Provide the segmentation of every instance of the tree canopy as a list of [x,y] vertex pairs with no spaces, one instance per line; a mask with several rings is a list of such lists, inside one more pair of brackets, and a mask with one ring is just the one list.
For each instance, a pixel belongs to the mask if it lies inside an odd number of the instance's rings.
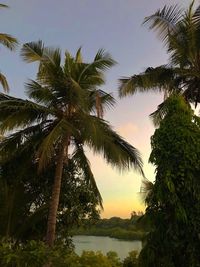
[[[199,57],[200,47],[199,37],[200,31],[200,6],[194,7],[195,1],[192,1],[187,10],[184,10],[176,5],[174,6],[164,6],[164,8],[157,11],[152,15],[145,18],[144,23],[148,25],[150,30],[155,30],[158,34],[159,38],[163,41],[167,52],[169,56],[169,59],[167,64],[155,67],[149,67],[143,72],[132,76],[128,78],[125,77],[120,79],[119,94],[121,97],[134,94],[137,92],[146,92],[150,91],[155,92],[164,92],[165,99],[170,95],[174,93],[177,93],[182,95],[188,103],[193,103],[196,107],[200,100],[200,87],[199,89],[200,79],[199,75],[200,71]],[[158,107],[158,111],[152,114],[155,124],[159,123],[165,113],[165,101]]]
[[46,240],[49,245],[52,246],[55,238],[55,233],[64,168],[68,166],[71,159],[74,162],[77,168],[83,172],[87,184],[94,192],[99,203],[101,203],[101,198],[93,175],[90,168],[90,164],[83,147],[87,146],[94,152],[102,155],[106,162],[121,170],[126,170],[133,167],[143,175],[142,166],[142,161],[139,153],[136,148],[131,145],[113,130],[109,123],[102,118],[103,113],[106,107],[110,107],[114,104],[114,100],[112,96],[98,88],[105,83],[104,74],[105,70],[111,67],[115,62],[110,55],[103,50],[99,50],[91,63],[84,62],[82,56],[81,49],[79,49],[74,57],[67,51],[65,53],[64,63],[62,66],[61,57],[61,50],[52,48],[46,47],[41,41],[24,44],[21,53],[25,61],[30,62],[38,62],[39,66],[36,80],[29,81],[26,85],[26,92],[29,98],[26,100],[0,94],[0,132],[10,134],[1,142],[0,149],[2,160],[7,160],[13,155],[31,151],[33,156],[32,160],[37,163],[39,172],[41,172],[48,168],[54,161],[55,167],[54,181],[52,183],[52,193],[50,199]]
[[[5,33],[0,33],[0,44],[12,51],[15,49],[18,43],[17,39],[9,34]],[[2,86],[4,91],[7,92],[9,91],[9,86],[6,78],[4,74],[0,72],[0,82]],[[0,4],[0,8],[8,8],[8,6],[4,4]]]
[[146,243],[140,255],[141,266],[145,267],[156,266],[176,267],[181,266],[199,266],[200,260],[199,255],[200,237],[199,239],[200,227],[200,186],[199,182],[200,172],[200,122],[199,117],[196,117],[186,103],[184,99],[178,96],[172,96],[166,101],[167,112],[159,127],[155,132],[151,139],[152,150],[149,161],[156,166],[156,173],[155,182],[152,189],[151,194],[148,194],[146,199],[147,205],[145,217],[151,224],[152,229],[147,237]]

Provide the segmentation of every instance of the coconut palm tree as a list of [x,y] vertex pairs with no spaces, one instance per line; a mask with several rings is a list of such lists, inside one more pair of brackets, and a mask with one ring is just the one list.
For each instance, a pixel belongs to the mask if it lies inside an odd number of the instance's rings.
[[89,162],[85,155],[84,150],[85,146],[89,147],[93,152],[103,155],[106,162],[116,167],[120,170],[128,169],[133,167],[143,175],[142,162],[138,151],[128,143],[111,128],[110,124],[101,118],[104,108],[114,105],[114,100],[111,95],[98,89],[105,82],[104,75],[104,71],[114,65],[114,61],[109,54],[100,49],[91,63],[85,63],[82,58],[81,49],[78,50],[74,58],[66,51],[63,67],[61,63],[61,53],[59,49],[46,48],[41,41],[25,44],[22,49],[22,55],[25,61],[30,62],[39,62],[39,69],[36,81],[31,80],[26,85],[26,91],[29,98],[34,100],[23,100],[1,94],[0,99],[0,119],[1,123],[0,132],[7,132],[15,130],[1,145],[1,156],[5,157],[17,151],[25,149],[24,144],[32,144],[35,148],[35,160],[38,161],[39,170],[41,171],[48,167],[49,162],[54,161],[56,166],[48,219],[46,241],[49,246],[53,245],[55,237],[56,223],[62,177],[63,173],[63,167],[68,164],[70,158],[75,158],[79,164],[86,166],[91,179]]
[[[149,25],[149,28],[156,31],[161,39],[164,43],[168,54],[169,54],[169,60],[168,64],[159,66],[154,68],[149,67],[142,73],[134,75],[132,77],[120,79],[119,93],[121,97],[128,95],[132,95],[138,92],[159,91],[163,91],[165,95],[165,99],[174,92],[183,95],[186,101],[195,105],[196,107],[200,100],[200,43],[199,39],[200,29],[200,6],[194,8],[195,1],[192,2],[186,12],[177,6],[166,6],[152,15],[145,18],[144,23]],[[165,100],[159,107],[159,112],[154,113],[155,122],[158,122],[165,112]]]
[[[17,39],[10,35],[5,33],[0,33],[0,44],[1,44],[7,48],[12,51],[13,50],[17,47],[16,46],[18,43]],[[5,92],[8,92],[9,90],[9,86],[6,78],[0,71],[0,82]],[[3,4],[0,4],[0,8],[8,8],[8,6]]]

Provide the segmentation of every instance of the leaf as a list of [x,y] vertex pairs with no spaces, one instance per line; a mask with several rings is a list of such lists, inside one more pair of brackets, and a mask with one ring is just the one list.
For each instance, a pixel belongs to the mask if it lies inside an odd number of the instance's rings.
[[44,50],[44,45],[42,41],[40,40],[37,42],[32,42],[24,44],[21,50],[21,55],[25,62],[26,61],[27,63],[31,63],[36,61],[40,61],[42,59]]
[[0,74],[0,82],[5,92],[8,93],[9,91],[9,86],[6,78],[1,72]]
[[0,33],[0,43],[4,46],[8,48],[10,51],[11,49],[11,51],[15,49],[18,43],[17,39],[14,37],[8,34],[4,33]]
[[76,162],[77,166],[81,169],[84,174],[84,178],[85,178],[88,184],[88,185],[95,194],[102,209],[103,209],[102,200],[102,198],[97,186],[95,179],[90,166],[90,163],[84,152],[83,147],[83,145],[75,141],[76,145],[76,148],[74,152],[73,153],[71,160]]
[[183,10],[178,7],[178,5],[171,6],[167,6],[165,5],[163,9],[160,10],[160,9],[152,15],[145,18],[143,24],[149,24],[149,29],[152,29],[158,32],[158,36],[167,44],[167,40],[169,32],[170,33],[175,33],[176,31],[176,26],[181,19],[182,17]]
[[76,53],[75,60],[76,63],[82,63],[83,61],[81,50],[81,46],[77,51]]

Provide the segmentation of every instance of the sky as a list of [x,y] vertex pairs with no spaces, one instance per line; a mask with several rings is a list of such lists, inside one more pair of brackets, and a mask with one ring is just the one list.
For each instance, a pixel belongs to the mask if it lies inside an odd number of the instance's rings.
[[[92,60],[98,49],[103,48],[111,54],[118,64],[106,73],[106,84],[102,89],[114,95],[116,99],[116,106],[105,114],[105,119],[109,121],[115,130],[140,151],[144,164],[144,171],[147,178],[152,181],[155,179],[154,167],[147,162],[151,151],[150,138],[155,129],[148,115],[156,110],[157,105],[162,101],[164,95],[156,93],[140,94],[121,99],[118,96],[118,79],[123,76],[129,76],[139,73],[149,66],[153,67],[167,62],[167,56],[164,48],[154,32],[150,31],[142,24],[144,17],[152,14],[158,9],[165,5],[178,4],[186,8],[191,1],[187,0],[65,0],[11,0],[5,1],[0,2],[6,4],[11,8],[0,10],[0,20],[1,26],[0,31],[11,34],[18,38],[20,44],[15,54],[2,47],[0,49],[1,64],[0,69],[7,77],[11,88],[10,94],[19,97],[25,97],[24,90],[24,84],[29,78],[34,79],[36,74],[36,65],[24,63],[20,57],[20,46],[24,43],[41,39],[47,46],[60,47],[63,51],[68,50],[73,55],[81,45],[83,56],[86,61]],[[139,194],[142,177],[133,170],[122,173],[106,164],[101,157],[89,153],[91,166],[104,202],[104,210],[101,216],[108,218],[114,216],[129,218],[132,211],[140,211],[146,209]]]

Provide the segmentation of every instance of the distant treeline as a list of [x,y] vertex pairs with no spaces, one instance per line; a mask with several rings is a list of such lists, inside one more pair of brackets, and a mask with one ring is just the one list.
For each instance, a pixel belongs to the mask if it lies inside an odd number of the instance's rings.
[[148,230],[148,228],[140,223],[141,218],[141,214],[139,215],[135,214],[131,216],[131,219],[124,219],[117,217],[113,217],[109,219],[101,219],[99,220],[93,225],[85,223],[84,225],[78,228],[76,228],[71,231],[71,235],[85,235],[102,236],[106,236],[114,238],[122,239],[127,240],[142,240]]

